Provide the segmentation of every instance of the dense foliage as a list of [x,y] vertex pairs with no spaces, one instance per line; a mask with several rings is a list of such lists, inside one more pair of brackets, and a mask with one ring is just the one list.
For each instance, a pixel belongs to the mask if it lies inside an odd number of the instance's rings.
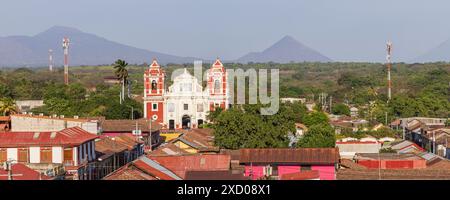
[[288,143],[287,133],[295,131],[294,121],[293,117],[294,113],[286,106],[282,105],[278,113],[274,115],[265,116],[260,114],[261,105],[246,105],[242,106],[238,106],[220,113],[215,120],[213,125],[215,140],[215,144],[220,147],[229,149],[248,148],[286,147],[287,147]]
[[336,115],[345,115],[350,116],[350,108],[346,105],[342,103],[336,103],[338,104],[334,104],[332,108],[332,113]]
[[310,126],[306,134],[301,138],[300,139],[297,144],[298,147],[309,148],[320,148],[331,147],[335,147],[336,136],[335,135],[334,130],[330,125],[322,124],[318,124]]
[[[367,119],[384,123],[398,117],[422,116],[427,117],[450,117],[449,89],[450,75],[450,63],[436,63],[416,64],[394,63],[392,70],[393,92],[392,100],[387,103],[386,90],[386,66],[379,63],[294,63],[280,64],[271,62],[269,63],[250,63],[246,64],[230,63],[224,65],[228,68],[241,68],[245,70],[251,68],[259,69],[266,68],[275,68],[280,69],[280,97],[295,97],[302,96],[317,102],[318,94],[323,92],[333,97],[333,105],[345,104],[357,106],[361,112],[361,116]],[[63,68],[56,68],[52,73],[46,68],[29,69],[31,68],[5,69],[0,70],[0,98],[7,98],[17,100],[24,100],[43,99],[50,104],[51,110],[40,109],[48,113],[53,113],[85,115],[104,114],[109,118],[128,117],[132,109],[117,103],[120,90],[119,86],[107,86],[103,89],[97,89],[103,85],[103,77],[108,76],[116,77],[118,71],[120,76],[127,75],[127,83],[131,84],[131,93],[140,96],[143,92],[143,74],[147,64],[137,66],[126,66],[127,74],[121,67],[105,66],[90,66],[70,67],[70,83],[78,84],[78,86],[69,86],[73,92],[80,93],[74,96],[62,95],[62,99],[49,98],[47,89],[57,86],[63,82]],[[172,71],[181,67],[192,68],[191,64],[169,64],[164,67],[169,78]],[[95,98],[100,102],[92,105],[77,105],[88,103]],[[296,123],[304,118],[303,114],[294,115]],[[143,111],[133,99],[128,104],[136,105],[135,110]],[[301,107],[294,107],[298,110],[293,113],[304,113]],[[204,72],[210,65],[205,62],[203,66]],[[71,106],[66,109],[60,109],[66,105]],[[67,103],[72,100],[78,103]],[[108,100],[114,103],[102,102]],[[335,110],[337,114],[343,112]],[[85,100],[81,98],[84,94]],[[58,94],[62,94],[61,90]]]

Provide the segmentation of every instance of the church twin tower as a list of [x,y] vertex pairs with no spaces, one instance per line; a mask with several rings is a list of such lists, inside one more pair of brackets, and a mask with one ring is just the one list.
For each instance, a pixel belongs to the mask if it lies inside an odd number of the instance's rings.
[[155,59],[144,74],[144,117],[152,120],[163,125],[163,127],[171,129],[190,128],[197,128],[203,124],[209,111],[213,111],[218,107],[226,110],[229,106],[229,89],[227,83],[227,76],[225,68],[218,58],[207,72],[207,84],[204,91],[201,83],[197,78],[193,76],[184,68],[184,72],[174,78],[173,83],[166,91],[165,84],[166,73]]

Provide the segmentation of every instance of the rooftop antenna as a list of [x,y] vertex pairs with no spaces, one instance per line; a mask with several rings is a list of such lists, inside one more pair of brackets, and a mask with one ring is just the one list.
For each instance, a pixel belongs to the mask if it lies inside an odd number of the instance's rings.
[[49,56],[49,71],[53,71],[53,50],[51,49],[48,50]]
[[387,62],[387,71],[388,89],[388,103],[391,99],[391,85],[392,87],[391,78],[391,57],[392,47],[392,43],[393,42],[389,41],[387,43],[387,58],[386,56]]
[[70,42],[69,38],[65,37],[63,39],[63,44],[62,44],[64,52],[64,82],[67,86],[69,84],[68,69],[68,51]]

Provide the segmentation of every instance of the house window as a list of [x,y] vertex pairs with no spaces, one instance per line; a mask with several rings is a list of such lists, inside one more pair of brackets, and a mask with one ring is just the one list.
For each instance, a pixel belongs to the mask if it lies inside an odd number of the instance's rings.
[[6,149],[1,149],[0,147],[0,163],[7,161],[7,153]]
[[65,149],[64,150],[64,164],[67,165],[73,165],[73,149],[71,148],[67,148]]
[[50,147],[41,147],[40,152],[40,163],[52,163],[52,148]]
[[220,91],[220,81],[219,80],[215,80],[214,87],[214,93],[219,93]]
[[184,110],[188,110],[188,104],[184,104]]
[[192,90],[192,84],[190,83],[184,83],[183,87],[183,91],[187,92],[191,92]]
[[204,111],[203,108],[203,104],[197,104],[197,112],[203,112]]
[[158,89],[157,88],[157,85],[156,80],[153,80],[151,85],[151,89],[154,90]]
[[28,163],[29,162],[28,155],[28,149],[26,148],[19,148],[18,151],[18,162],[24,163]]
[[152,106],[152,111],[157,111],[158,109],[158,104],[157,103],[153,103]]
[[169,103],[168,106],[168,111],[170,112],[174,112],[174,107],[175,109],[174,104],[175,103]]

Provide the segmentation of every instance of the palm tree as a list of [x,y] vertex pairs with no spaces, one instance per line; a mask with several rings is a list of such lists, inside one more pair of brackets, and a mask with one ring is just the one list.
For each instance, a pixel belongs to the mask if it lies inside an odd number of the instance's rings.
[[115,73],[115,74],[120,81],[121,79],[122,87],[122,93],[121,100],[124,100],[124,96],[125,84],[128,84],[127,80],[128,76],[128,71],[126,67],[128,66],[128,63],[126,61],[119,59],[114,63]]
[[0,113],[1,111],[4,116],[9,116],[9,115],[17,112],[16,105],[13,99],[9,98],[2,98],[0,104]]

